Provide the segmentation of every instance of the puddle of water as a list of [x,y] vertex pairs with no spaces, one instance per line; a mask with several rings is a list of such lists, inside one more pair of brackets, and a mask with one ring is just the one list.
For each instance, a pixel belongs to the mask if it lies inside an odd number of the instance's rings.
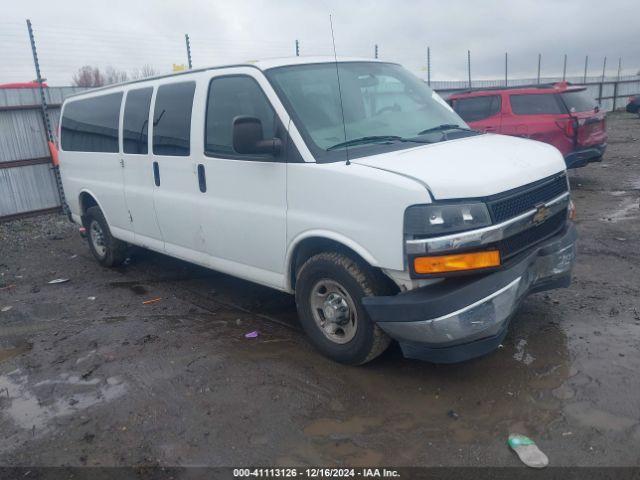
[[[50,422],[59,417],[67,416],[100,404],[109,402],[123,395],[126,391],[126,384],[116,382],[103,382],[99,379],[85,381],[76,376],[65,374],[61,374],[57,380],[47,380],[31,385],[27,375],[22,375],[20,369],[0,377],[0,399],[3,403],[2,415],[8,418],[16,425],[22,429],[38,433],[44,431]],[[64,398],[56,398],[49,402],[45,395],[50,394],[50,388],[44,395],[39,395],[37,391],[40,387],[56,383],[65,385],[71,388],[58,390],[64,392]]]
[[[566,334],[558,323],[545,320],[554,316],[554,309],[532,299],[523,309],[512,326],[518,337],[505,339],[505,347],[486,357],[462,364],[451,366],[405,361],[402,369],[390,354],[352,376],[345,369],[332,372],[333,381],[339,385],[336,392],[327,392],[325,418],[310,418],[303,431],[306,440],[290,446],[290,458],[318,464],[328,460],[330,464],[339,463],[332,446],[347,439],[374,448],[374,454],[382,454],[381,461],[404,458],[411,463],[409,451],[375,447],[387,444],[389,436],[413,436],[421,439],[423,449],[430,442],[436,443],[445,437],[459,444],[476,444],[492,441],[508,432],[512,425],[519,424],[523,432],[535,436],[544,431],[548,425],[562,417],[563,403],[574,393],[562,387],[571,374]],[[359,416],[352,407],[354,395],[367,405],[366,416]],[[364,453],[359,450],[352,453],[354,460]],[[339,393],[343,388],[351,394],[345,398]],[[347,464],[352,458],[346,457]]]

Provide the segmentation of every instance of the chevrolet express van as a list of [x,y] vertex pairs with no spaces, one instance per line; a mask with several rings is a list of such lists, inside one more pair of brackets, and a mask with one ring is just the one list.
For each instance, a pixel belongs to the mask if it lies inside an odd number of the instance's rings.
[[101,88],[67,98],[62,109],[60,168],[72,219],[86,228],[90,250],[103,267],[123,262],[129,244],[147,248],[295,295],[300,322],[318,351],[339,362],[358,365],[374,359],[396,339],[406,357],[439,362],[458,362],[496,350],[506,333],[510,319],[528,293],[568,286],[574,260],[576,232],[571,220],[573,211],[563,157],[555,147],[535,141],[474,131],[422,81],[397,64],[370,60],[299,57],[195,70]]

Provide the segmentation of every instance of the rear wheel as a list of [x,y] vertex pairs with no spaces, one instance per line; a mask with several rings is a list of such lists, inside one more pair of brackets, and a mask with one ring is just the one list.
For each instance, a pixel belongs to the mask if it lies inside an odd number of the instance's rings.
[[99,207],[95,206],[88,209],[84,217],[84,222],[87,233],[87,237],[90,249],[93,255],[100,264],[106,267],[111,267],[119,265],[126,259],[127,247],[126,243],[114,238],[111,234],[110,230],[102,212]]
[[324,252],[316,255],[307,260],[298,271],[296,283],[296,302],[299,316],[302,326],[316,348],[326,356],[341,363],[357,365],[370,361],[386,350],[391,339],[376,325],[372,322],[362,304],[361,299],[367,296],[390,294],[389,289],[378,275],[371,269],[343,254],[332,252]]

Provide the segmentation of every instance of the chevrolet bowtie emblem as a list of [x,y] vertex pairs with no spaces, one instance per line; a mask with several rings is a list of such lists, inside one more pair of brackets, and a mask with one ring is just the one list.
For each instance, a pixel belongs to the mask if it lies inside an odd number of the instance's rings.
[[546,220],[549,216],[550,215],[550,211],[548,207],[547,207],[543,204],[536,206],[536,211],[533,217],[532,221],[534,225],[536,225],[540,224]]

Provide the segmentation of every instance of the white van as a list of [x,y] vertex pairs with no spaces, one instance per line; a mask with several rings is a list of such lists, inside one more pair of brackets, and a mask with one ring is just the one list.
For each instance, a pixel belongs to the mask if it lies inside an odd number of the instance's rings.
[[300,323],[320,352],[341,363],[362,364],[380,355],[395,338],[406,356],[437,362],[457,362],[488,353],[502,343],[510,318],[524,297],[532,292],[568,286],[575,255],[575,229],[571,221],[573,211],[563,157],[554,147],[534,141],[473,131],[423,82],[396,64],[370,60],[297,57],[189,71],[102,88],[68,98],[62,109],[60,167],[72,219],[86,228],[92,253],[104,267],[123,262],[128,245],[140,246],[296,295]]

